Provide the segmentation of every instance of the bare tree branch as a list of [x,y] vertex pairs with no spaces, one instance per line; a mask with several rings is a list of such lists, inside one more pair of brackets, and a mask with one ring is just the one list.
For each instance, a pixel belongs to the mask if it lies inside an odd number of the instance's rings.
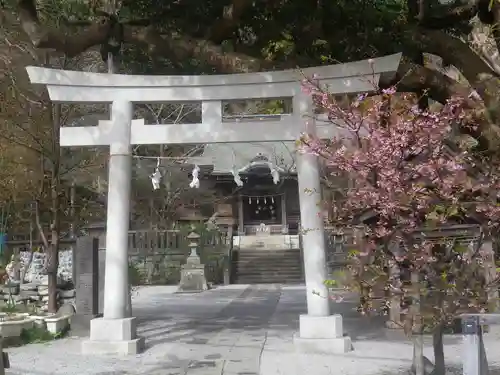
[[92,24],[79,34],[69,35],[58,30],[50,30],[40,23],[36,8],[36,0],[18,0],[18,13],[22,28],[29,37],[35,47],[40,48],[52,49],[62,53],[69,57],[74,57],[93,46],[101,44],[107,40],[111,27],[109,19],[103,18],[98,22]]
[[429,0],[418,0],[418,12],[417,19],[420,25],[427,28],[444,30],[442,29],[453,27],[459,23],[464,21],[468,21],[476,15],[480,6],[481,1],[479,0],[471,1],[461,5],[456,5],[456,1],[450,4],[437,4],[432,7],[431,8]]
[[246,10],[254,3],[253,0],[232,0],[230,5],[224,7],[223,14],[220,18],[216,20],[211,28],[209,35],[209,39],[216,43],[220,43],[224,40],[231,36],[231,33],[235,30],[239,23],[240,19]]
[[400,66],[395,77],[382,77],[380,83],[382,87],[397,85],[399,91],[406,92],[417,92],[422,91],[426,92],[429,97],[444,104],[448,98],[459,96],[465,99],[471,111],[470,115],[471,117],[470,121],[478,124],[483,138],[485,139],[487,147],[490,151],[496,151],[500,146],[500,128],[492,122],[485,108],[484,103],[475,99],[474,90],[470,86],[463,85],[442,73],[410,62],[405,61],[400,64]]
[[261,59],[241,54],[224,52],[221,47],[209,41],[191,38],[190,37],[173,34],[167,37],[163,37],[151,26],[145,27],[134,27],[126,25],[124,29],[124,43],[131,43],[144,48],[148,51],[150,55],[165,55],[173,57],[177,61],[184,61],[190,58],[196,58],[203,61],[212,66],[216,67],[221,72],[231,73],[244,72],[252,72],[270,69],[274,65]]

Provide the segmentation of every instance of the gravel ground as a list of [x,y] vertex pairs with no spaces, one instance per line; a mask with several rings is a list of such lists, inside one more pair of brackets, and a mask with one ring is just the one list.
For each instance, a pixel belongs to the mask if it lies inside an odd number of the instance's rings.
[[[343,355],[305,355],[295,352],[292,339],[298,327],[298,316],[305,311],[305,290],[301,287],[265,286],[237,286],[225,287],[194,295],[174,295],[175,288],[165,287],[140,288],[133,298],[133,308],[139,322],[139,334],[146,337],[147,350],[142,354],[124,357],[106,356],[85,356],[80,353],[81,338],[69,338],[52,342],[8,349],[12,366],[6,373],[12,375],[190,375],[364,375],[385,375],[408,374],[411,364],[412,348],[408,341],[398,333],[383,329],[380,321],[361,318],[353,310],[353,306],[348,299],[344,303],[332,305],[332,309],[344,316],[345,331],[353,338],[354,351]],[[448,336],[445,340],[445,352],[450,374],[461,374],[461,336]],[[494,331],[485,335],[485,344],[492,375],[500,375],[500,333]],[[428,343],[424,353],[432,360],[432,350]]]
[[[387,375],[412,374],[409,370],[411,366],[412,348],[410,344],[390,342],[367,341],[363,342],[354,342],[354,351],[343,355],[303,355],[292,352],[291,353],[264,351],[261,364],[261,375],[302,375],[306,374],[321,375]],[[462,351],[460,345],[448,345],[445,350],[445,354],[447,366],[447,374],[462,374],[461,355]],[[487,342],[487,347],[490,369],[490,375],[500,375],[500,342]],[[428,346],[425,350],[425,355],[432,360],[432,348]]]

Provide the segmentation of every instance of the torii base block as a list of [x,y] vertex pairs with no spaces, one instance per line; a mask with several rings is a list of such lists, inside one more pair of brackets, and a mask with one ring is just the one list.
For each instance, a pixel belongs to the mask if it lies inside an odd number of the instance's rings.
[[294,335],[293,340],[296,350],[301,353],[312,354],[342,354],[353,350],[351,339],[349,336],[345,336],[343,332],[343,324],[342,315],[319,316],[300,315],[300,329],[298,333]]
[[135,317],[130,318],[114,319],[96,318],[91,320],[90,335],[90,339],[82,342],[82,352],[85,354],[117,354],[124,355],[137,354],[143,351],[145,346],[145,338],[137,336],[136,321]]

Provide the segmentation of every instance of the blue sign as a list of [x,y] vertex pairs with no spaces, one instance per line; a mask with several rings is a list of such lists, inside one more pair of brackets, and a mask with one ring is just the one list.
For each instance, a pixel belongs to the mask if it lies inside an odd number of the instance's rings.
[[4,248],[7,241],[7,234],[3,233],[0,233],[0,254],[3,254]]

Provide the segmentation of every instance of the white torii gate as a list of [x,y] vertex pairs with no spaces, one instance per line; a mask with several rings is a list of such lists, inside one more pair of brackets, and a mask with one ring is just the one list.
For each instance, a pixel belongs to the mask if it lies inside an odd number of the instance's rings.
[[[293,70],[285,71],[227,75],[189,76],[146,76],[92,73],[32,67],[26,67],[32,83],[46,85],[52,102],[111,102],[111,120],[100,120],[98,126],[80,127],[62,127],[60,131],[61,146],[90,146],[105,145],[110,147],[107,211],[104,310],[103,317],[91,320],[90,340],[84,342],[82,350],[87,353],[138,353],[144,341],[137,336],[135,318],[128,312],[128,237],[132,170],[131,163],[131,144],[189,144],[294,141],[306,130],[304,117],[309,115],[307,133],[328,137],[335,128],[317,125],[313,121],[312,100],[301,91],[301,73]],[[304,263],[307,297],[307,315],[300,315],[300,331],[295,341],[300,347],[319,352],[345,352],[351,349],[350,338],[343,336],[341,315],[330,315],[328,292],[323,283],[328,277],[326,268],[324,227],[322,209],[318,204],[321,200],[320,179],[317,156],[298,153],[297,160],[301,224],[303,229]],[[321,83],[329,85],[330,92],[339,94],[372,91],[377,84],[381,73],[394,73],[399,65],[401,53],[371,60],[305,69],[303,73],[308,76],[315,74]],[[133,102],[181,102],[202,101],[202,122],[197,124],[144,125],[144,119],[133,119]],[[281,98],[293,98],[293,112],[273,121],[244,121],[229,122],[223,118],[221,100]]]

